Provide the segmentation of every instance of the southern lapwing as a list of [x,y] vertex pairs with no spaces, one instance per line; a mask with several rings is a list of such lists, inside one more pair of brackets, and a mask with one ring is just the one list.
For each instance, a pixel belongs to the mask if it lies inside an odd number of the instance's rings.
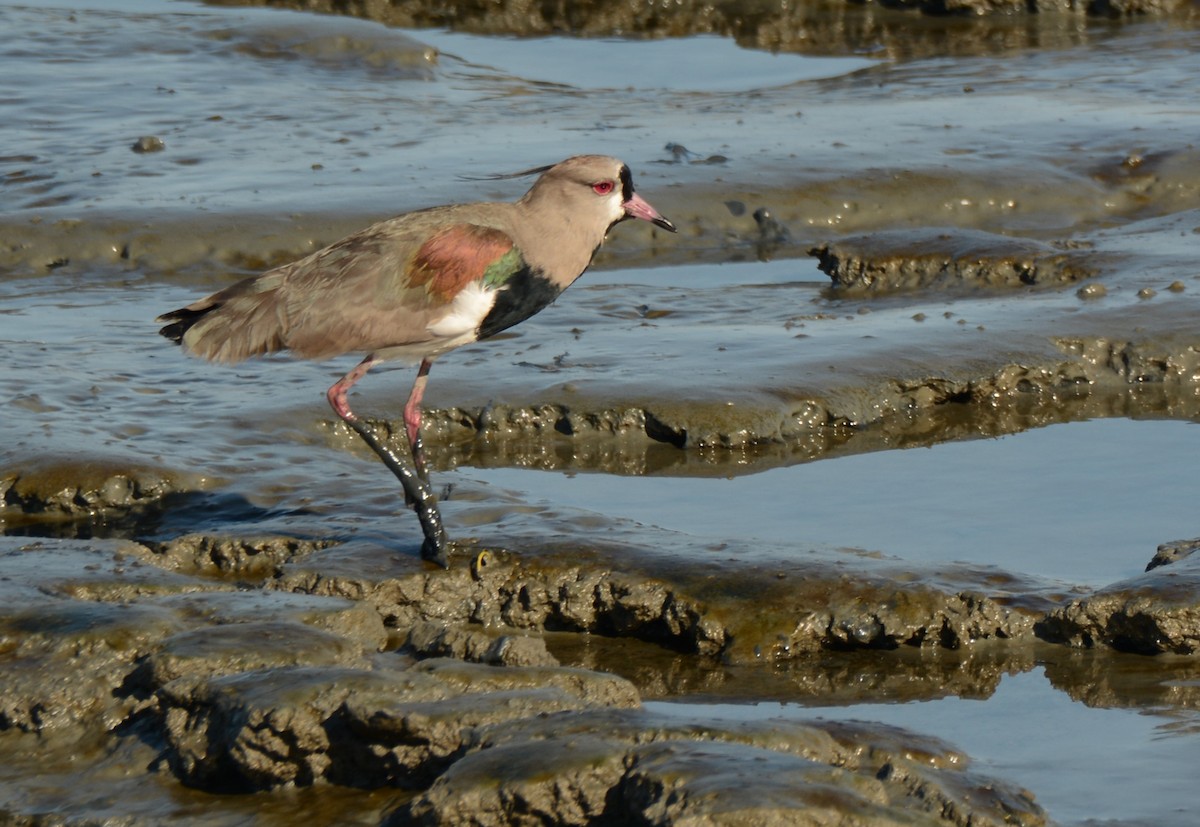
[[[436,207],[404,214],[373,225],[306,257],[242,281],[159,318],[162,334],[195,354],[214,361],[237,362],[254,356],[287,350],[304,359],[323,360],[349,353],[366,353],[364,358],[326,392],[332,409],[369,444],[399,479],[425,530],[421,557],[447,567],[446,535],[428,480],[420,438],[421,402],[432,361],[447,351],[497,334],[543,309],[585,272],[611,227],[628,218],[641,218],[673,233],[676,228],[635,192],[629,167],[613,157],[585,155],[516,175],[541,175],[517,202],[477,203]],[[419,361],[418,373],[403,413],[415,472],[375,437],[348,406],[347,392],[374,364],[395,359]]]

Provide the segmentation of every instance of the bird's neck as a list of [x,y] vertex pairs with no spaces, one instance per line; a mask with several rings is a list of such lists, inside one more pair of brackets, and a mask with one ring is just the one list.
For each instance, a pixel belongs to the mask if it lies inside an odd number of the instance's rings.
[[514,206],[520,214],[514,239],[529,265],[561,289],[566,289],[588,268],[595,253],[604,240],[607,228],[588,227],[584,222],[573,221],[570,215],[529,210],[528,205],[518,202]]

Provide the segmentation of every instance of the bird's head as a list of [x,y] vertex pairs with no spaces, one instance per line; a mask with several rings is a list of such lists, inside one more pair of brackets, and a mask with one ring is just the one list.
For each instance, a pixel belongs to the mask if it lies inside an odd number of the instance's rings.
[[635,192],[629,167],[616,158],[596,155],[582,155],[573,157],[552,166],[529,171],[542,174],[522,200],[571,215],[573,223],[577,221],[592,222],[606,230],[618,222],[631,218],[642,219],[670,232],[676,232],[676,227],[644,199]]

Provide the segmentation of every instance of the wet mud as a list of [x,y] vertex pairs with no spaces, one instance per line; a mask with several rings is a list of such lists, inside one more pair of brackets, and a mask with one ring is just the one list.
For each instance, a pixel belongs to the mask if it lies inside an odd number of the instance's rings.
[[[217,96],[164,67],[124,66],[125,77],[156,77],[154,90],[123,86],[131,119],[71,141],[45,70],[46,101],[11,92],[0,106],[29,106],[52,137],[27,153],[1,157],[8,205],[0,216],[0,338],[8,351],[6,442],[0,448],[0,821],[15,824],[293,824],[301,811],[310,824],[1085,824],[1108,818],[1098,810],[1056,816],[1035,783],[917,727],[838,719],[821,711],[995,698],[1014,677],[1037,674],[1074,705],[1159,719],[1172,744],[1195,744],[1200,696],[1200,539],[1164,537],[1125,552],[1131,576],[1097,584],[1080,558],[1077,580],[1050,580],[1008,564],[937,563],[851,547],[815,547],[796,523],[785,544],[755,540],[737,502],[714,497],[710,510],[728,515],[725,537],[674,532],[605,512],[546,505],[464,473],[513,468],[658,479],[664,511],[678,478],[720,478],[1097,419],[1199,421],[1200,168],[1186,83],[1141,70],[1166,55],[1192,66],[1194,2],[936,2],[894,4],[454,5],[303,3],[331,17],[183,5],[146,16],[0,8],[40,36],[45,51],[113,62],[130,51],[120,32],[144,25],[145,59],[185,52],[214,72],[210,86],[257,91]],[[681,228],[678,239],[645,227],[617,227],[585,282],[516,332],[437,363],[428,398],[425,444],[453,539],[448,572],[419,562],[416,525],[360,440],[325,410],[320,391],[345,368],[271,360],[221,371],[163,348],[148,320],[190,295],[298,257],[388,214],[445,200],[518,194],[459,173],[508,171],[515,157],[557,151],[574,130],[630,156],[640,189]],[[716,36],[778,54],[867,56],[874,62],[828,78],[674,94],[516,76],[461,34],[646,39]],[[367,381],[362,405],[379,437],[403,452],[398,412],[407,379]],[[303,77],[306,120],[274,107],[286,78]],[[1126,773],[1135,792],[1161,766],[1132,758]],[[894,520],[886,503],[862,502],[861,519]],[[782,484],[778,519],[803,495]],[[1187,791],[1163,803],[1186,818]],[[1055,555],[1031,525],[1024,541]],[[754,708],[790,704],[786,717]]]
[[[523,548],[522,554],[459,548],[449,573],[411,561],[408,574],[380,574],[380,549],[321,547],[293,539],[202,536],[151,546],[125,541],[0,540],[4,557],[6,683],[0,705],[3,738],[19,761],[68,766],[90,781],[122,767],[130,774],[151,753],[153,768],[191,788],[221,795],[318,786],[396,792],[391,798],[358,800],[362,817],[388,823],[503,824],[532,819],[567,824],[704,819],[844,819],[850,814],[866,824],[1041,824],[1047,819],[1028,792],[976,774],[961,754],[934,739],[879,724],[759,720],[735,726],[660,714],[641,708],[644,696],[803,696],[822,704],[884,697],[987,696],[1001,676],[1048,659],[1061,663],[1054,680],[1094,705],[1139,704],[1165,673],[1089,656],[1084,670],[1072,670],[1043,640],[1075,647],[1190,652],[1200,627],[1184,559],[1156,567],[1144,577],[1081,596],[995,571],[924,571],[858,554],[783,569],[745,564],[646,565],[649,550]],[[69,755],[95,741],[107,741],[101,766],[78,767]],[[64,790],[44,790],[69,811],[86,810],[90,803]],[[1195,664],[1176,661],[1174,686],[1191,685]],[[34,795],[5,813],[15,823],[38,806]],[[580,656],[596,637],[614,656]],[[804,667],[778,672],[767,665],[807,657]],[[630,637],[648,642],[641,650],[616,643]],[[318,808],[317,823],[341,823]],[[158,801],[160,817],[180,804]],[[1194,704],[1175,690],[1170,704]]]
[[839,0],[819,0],[785,5],[757,0],[731,0],[716,3],[676,2],[667,9],[641,3],[616,7],[604,2],[528,5],[480,3],[435,4],[362,2],[358,0],[212,0],[219,5],[265,5],[364,18],[403,28],[446,28],[478,34],[532,36],[569,32],[586,37],[640,36],[658,38],[718,34],[749,48],[838,54],[879,47],[882,42],[891,55],[909,57],[953,47],[958,54],[1033,46],[1062,45],[1087,35],[1078,24],[1079,19],[1112,20],[1148,15],[1193,16],[1195,5],[1184,0],[1091,0],[1081,3],[1059,0],[911,0],[863,6]]

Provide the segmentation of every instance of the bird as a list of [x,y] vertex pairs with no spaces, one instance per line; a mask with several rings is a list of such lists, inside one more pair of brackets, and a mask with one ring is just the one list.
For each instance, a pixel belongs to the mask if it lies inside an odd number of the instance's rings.
[[[605,155],[577,155],[555,164],[489,178],[500,179],[538,175],[526,193],[514,202],[482,202],[425,208],[380,221],[298,260],[255,275],[157,318],[161,334],[194,355],[216,362],[232,363],[283,351],[303,359],[323,361],[348,354],[364,354],[359,362],[325,392],[332,411],[368,444],[398,478],[424,529],[421,557],[448,569],[447,538],[428,478],[420,435],[423,397],[433,361],[455,348],[495,336],[547,307],[587,270],[612,227],[628,219],[641,219],[674,234],[676,227],[635,191],[629,166]],[[419,364],[403,415],[413,468],[378,439],[350,407],[347,393],[377,364],[395,359]]]

